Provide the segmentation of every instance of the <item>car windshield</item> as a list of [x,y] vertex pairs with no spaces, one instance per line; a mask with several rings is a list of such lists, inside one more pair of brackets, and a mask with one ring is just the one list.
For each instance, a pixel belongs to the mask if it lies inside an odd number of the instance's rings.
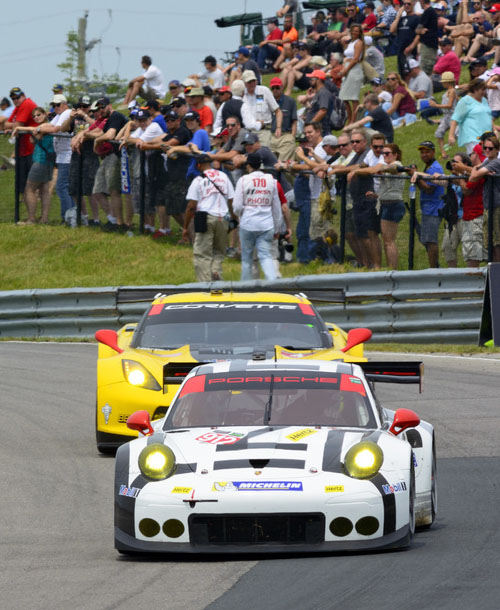
[[208,374],[191,377],[185,383],[172,407],[165,423],[165,429],[204,426],[243,426],[268,425],[289,426],[293,425],[320,426],[340,426],[372,428],[376,425],[370,402],[363,381],[359,378],[348,374],[270,371],[254,373],[246,371],[227,374]]
[[213,303],[171,303],[152,305],[141,322],[134,336],[132,347],[173,349],[185,345],[211,353],[217,353],[218,346],[227,354],[231,354],[233,348],[244,348],[251,352],[257,348],[273,347],[278,345],[292,349],[318,349],[331,347],[332,340],[324,324],[310,304],[297,303],[227,302]]

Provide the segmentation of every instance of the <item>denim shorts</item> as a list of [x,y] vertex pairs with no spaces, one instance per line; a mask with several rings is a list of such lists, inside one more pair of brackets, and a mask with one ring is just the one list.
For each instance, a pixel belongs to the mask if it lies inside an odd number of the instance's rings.
[[380,206],[381,220],[389,221],[399,223],[405,215],[406,209],[403,201],[381,201]]

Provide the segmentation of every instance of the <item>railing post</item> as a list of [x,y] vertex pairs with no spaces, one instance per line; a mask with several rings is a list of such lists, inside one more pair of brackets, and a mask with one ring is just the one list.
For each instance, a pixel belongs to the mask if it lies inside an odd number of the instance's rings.
[[77,226],[81,226],[82,201],[83,195],[82,196],[83,190],[83,157],[81,153],[79,153],[78,158],[78,164],[77,193]]
[[15,223],[19,222],[20,218],[20,170],[19,165],[20,153],[19,155],[20,147],[20,137],[15,135],[15,208],[14,221]]
[[416,191],[412,189],[410,191],[410,207],[409,230],[408,253],[408,270],[414,270],[414,257],[415,239],[416,217]]
[[488,241],[487,250],[488,262],[493,262],[493,237],[494,215],[494,209],[493,205],[494,201],[494,183],[495,177],[491,176],[487,176],[488,200],[488,218],[487,229]]
[[139,213],[140,216],[139,233],[144,233],[145,208],[146,179],[146,156],[145,151],[141,150],[140,155],[140,178]]
[[347,189],[347,180],[345,174],[342,174],[337,177],[337,182],[340,186],[340,198],[341,204],[340,209],[340,234],[339,238],[340,256],[340,263],[343,263],[345,258],[345,243],[346,211]]

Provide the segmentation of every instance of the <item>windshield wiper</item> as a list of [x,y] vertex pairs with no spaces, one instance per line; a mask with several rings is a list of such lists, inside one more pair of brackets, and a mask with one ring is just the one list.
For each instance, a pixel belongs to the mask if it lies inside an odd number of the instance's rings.
[[275,374],[271,375],[271,379],[269,391],[269,397],[265,407],[264,421],[264,425],[269,425],[270,419],[271,419],[272,407],[273,394],[274,380],[274,375]]

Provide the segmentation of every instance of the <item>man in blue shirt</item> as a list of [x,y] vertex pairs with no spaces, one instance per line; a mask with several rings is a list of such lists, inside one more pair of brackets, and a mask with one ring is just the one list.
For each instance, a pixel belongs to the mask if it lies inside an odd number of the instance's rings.
[[[415,183],[420,191],[420,202],[422,215],[421,220],[420,235],[419,237],[421,242],[426,248],[430,267],[435,268],[439,266],[438,259],[439,252],[438,245],[438,236],[441,219],[439,212],[444,204],[443,198],[445,190],[444,186],[436,185],[420,176],[418,176]],[[435,159],[435,144],[430,141],[424,141],[418,147],[421,158],[425,165],[424,172],[429,175],[444,174],[442,167]]]
[[[171,148],[171,153],[197,154],[210,151],[210,141],[207,131],[200,126],[201,121],[199,113],[194,110],[189,110],[184,116],[184,124],[191,133],[191,138],[186,145],[176,146]],[[200,175],[197,166],[197,161],[194,156],[190,161],[187,171],[186,176],[189,185],[193,178]]]

